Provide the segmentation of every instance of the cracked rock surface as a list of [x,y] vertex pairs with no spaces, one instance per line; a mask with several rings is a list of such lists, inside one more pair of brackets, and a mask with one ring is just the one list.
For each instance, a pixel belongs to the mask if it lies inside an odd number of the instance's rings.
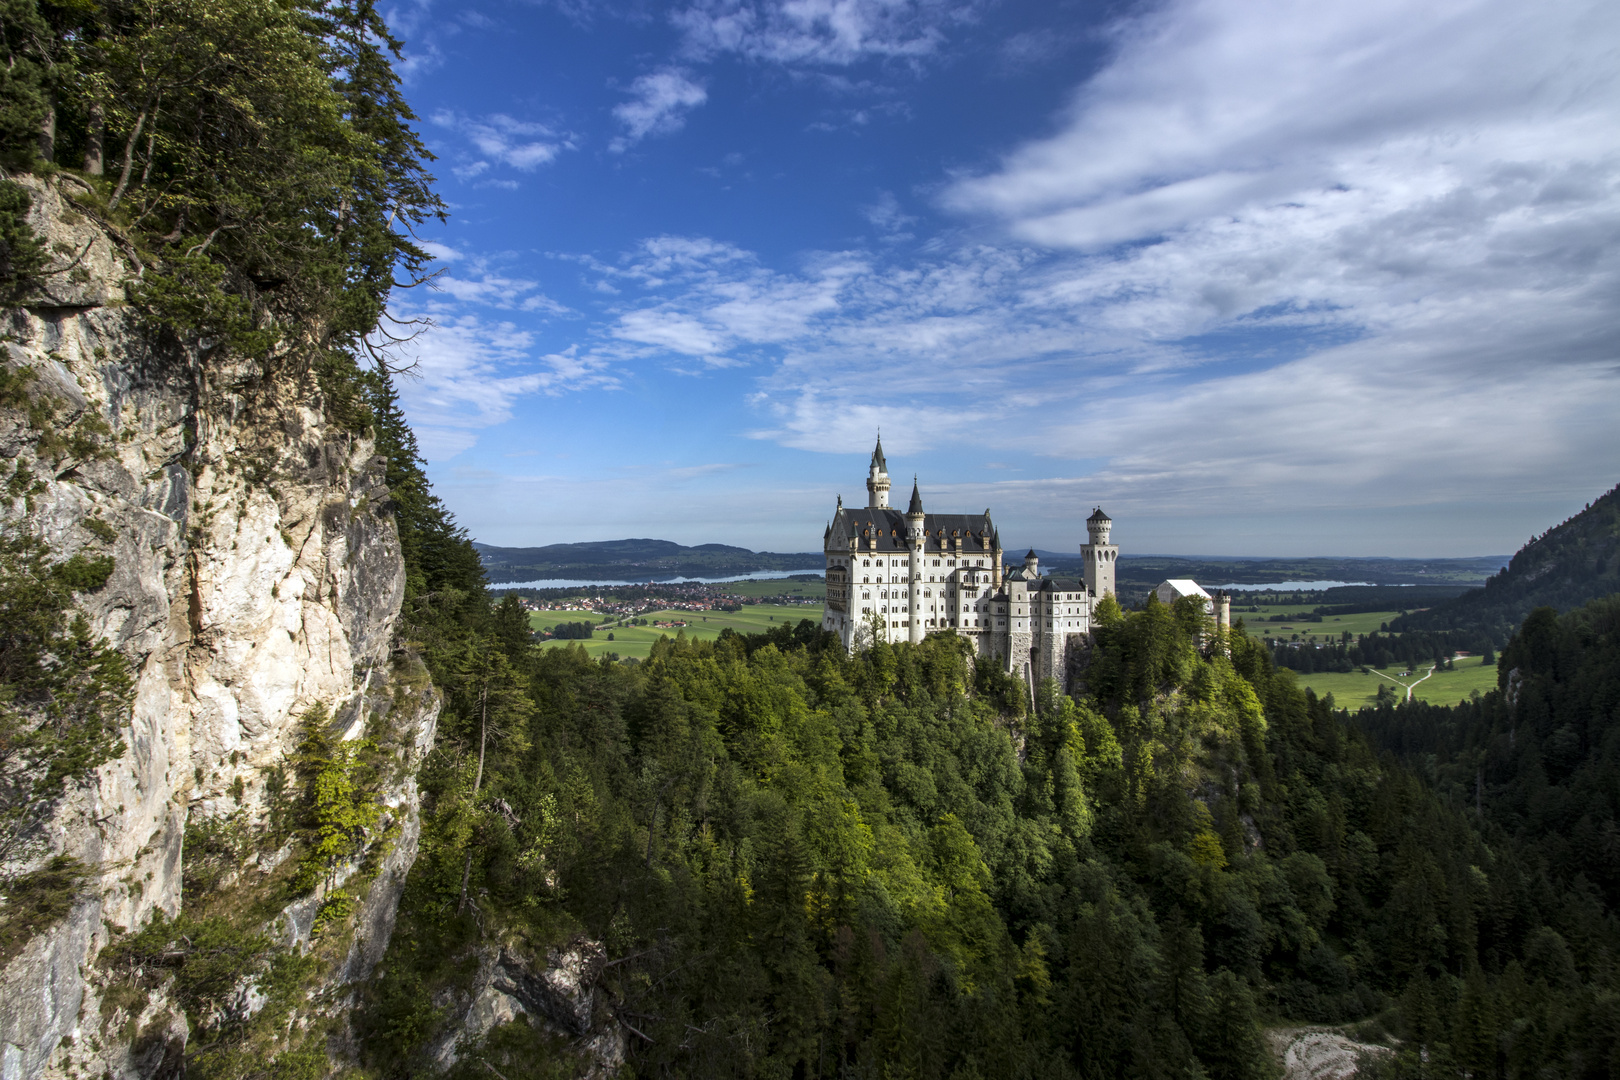
[[[108,432],[100,453],[79,461],[42,454],[26,416],[0,410],[0,483],[17,478],[0,504],[0,531],[43,538],[55,558],[112,555],[116,566],[104,587],[75,598],[91,625],[129,660],[136,689],[122,756],[100,767],[90,782],[72,786],[6,873],[25,872],[62,853],[78,859],[92,874],[66,918],[30,940],[0,974],[0,1055],[5,1080],[29,1080],[87,1069],[116,1076],[156,1075],[184,1044],[184,1020],[146,1025],[163,1036],[136,1049],[105,1033],[89,970],[114,929],[137,929],[157,910],[172,916],[180,909],[184,830],[189,821],[264,808],[266,768],[293,751],[302,716],[316,705],[365,720],[360,698],[385,673],[404,590],[404,568],[383,481],[383,462],[368,439],[330,425],[313,375],[168,344],[144,332],[123,291],[132,270],[112,241],[66,201],[74,182],[19,177],[34,199],[30,222],[52,251],[73,251],[78,259],[17,307],[0,313],[6,336],[3,364],[34,369],[33,391],[52,398],[59,426],[98,416]],[[416,793],[413,769],[403,769],[382,797],[398,835],[360,904],[361,928],[342,977],[368,976],[386,946],[399,893],[416,849]],[[414,717],[418,750],[430,743],[437,704],[424,701]]]

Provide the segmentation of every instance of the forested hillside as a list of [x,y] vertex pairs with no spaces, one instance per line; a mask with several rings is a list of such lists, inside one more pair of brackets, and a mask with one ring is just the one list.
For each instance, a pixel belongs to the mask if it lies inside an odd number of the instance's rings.
[[1534,610],[1500,655],[1499,690],[1448,708],[1416,702],[1362,712],[1356,720],[1376,743],[1423,770],[1443,803],[1464,810],[1489,847],[1492,862],[1480,865],[1477,897],[1466,916],[1479,925],[1471,1023],[1494,1034],[1493,1056],[1478,1059],[1491,1075],[1530,1076],[1542,1065],[1558,1076],[1614,1075],[1620,1068],[1615,1033],[1620,1030],[1620,709],[1620,596],[1612,596],[1558,615],[1551,607]]
[[1489,641],[1500,648],[1535,607],[1547,606],[1564,611],[1620,591],[1620,486],[1610,490],[1579,513],[1526,544],[1501,571],[1486,580],[1485,587],[1423,611],[1413,612],[1390,623],[1392,632],[1416,631],[1451,635],[1463,648],[1462,640]]
[[[1081,696],[1027,689],[947,635],[847,656],[811,624],[711,643],[664,642],[645,664],[592,662],[579,650],[536,651],[471,578],[433,580],[415,602],[416,645],[451,693],[438,744],[424,773],[423,852],[407,888],[386,970],[362,1006],[363,1059],[382,1075],[565,1076],[590,1067],[602,1023],[616,1030],[636,1076],[1271,1076],[1260,1026],[1269,1021],[1361,1022],[1362,1037],[1403,1039],[1393,1070],[1440,1076],[1603,1075],[1616,1054],[1606,901],[1536,867],[1498,832],[1482,833],[1473,803],[1432,789],[1420,774],[1377,752],[1345,714],[1299,690],[1259,646],[1239,636],[1223,650],[1199,651],[1197,612],[1152,603],[1137,613],[1105,605]],[[595,982],[594,1021],[498,1011],[549,958],[573,957]],[[1535,1033],[1503,1047],[1512,1004],[1526,1010]]]
[[559,579],[648,581],[678,576],[719,577],[769,570],[824,570],[825,560],[821,553],[773,553],[720,544],[686,546],[653,538],[559,544],[530,548],[499,547],[481,543],[474,544],[491,582],[500,583]]

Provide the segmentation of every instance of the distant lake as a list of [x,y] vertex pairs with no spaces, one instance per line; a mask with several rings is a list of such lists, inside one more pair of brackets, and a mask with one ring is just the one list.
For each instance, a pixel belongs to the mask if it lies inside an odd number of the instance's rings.
[[683,584],[687,583],[716,584],[739,581],[783,579],[800,576],[823,576],[807,569],[792,570],[758,571],[746,574],[721,577],[656,577],[637,580],[577,579],[544,579],[525,582],[506,582],[489,585],[492,590],[587,588],[597,586],[624,586],[654,584]]
[[1331,588],[1351,586],[1369,586],[1375,583],[1359,581],[1315,580],[1311,581],[1287,581],[1259,584],[1226,584],[1213,587],[1227,591],[1321,591]]

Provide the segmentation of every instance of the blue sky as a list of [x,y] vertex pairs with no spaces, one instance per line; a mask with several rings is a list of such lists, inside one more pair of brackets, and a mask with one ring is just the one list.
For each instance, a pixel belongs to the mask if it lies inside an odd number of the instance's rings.
[[388,11],[407,46],[406,81],[452,219],[422,235],[443,262],[437,286],[396,295],[396,311],[435,323],[407,351],[419,373],[400,387],[439,492],[476,539],[509,546],[641,536],[813,551],[837,495],[861,503],[866,458],[879,427],[898,488],[917,473],[930,509],[994,512],[1009,545],[1076,550],[1094,503],[1113,514],[1118,541],[1137,552],[1272,555],[1462,555],[1510,552],[1620,479],[1620,4],[1491,0],[1163,0],[1154,4],[925,0],[680,0],[674,3],[504,0],[413,0]]

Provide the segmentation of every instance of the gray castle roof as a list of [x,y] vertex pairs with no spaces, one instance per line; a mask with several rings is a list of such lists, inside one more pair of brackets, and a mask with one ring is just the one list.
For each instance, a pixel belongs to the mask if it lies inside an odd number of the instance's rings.
[[873,453],[871,461],[881,472],[887,472],[886,463],[881,444],[881,437],[879,436],[876,443],[876,447]]
[[908,516],[910,515],[924,512],[917,482],[914,476],[914,486],[907,512]]
[[[908,551],[906,515],[894,508],[846,507],[839,508],[827,532],[828,548],[847,551],[850,538],[857,540],[859,551],[875,550],[881,553]],[[964,554],[985,554],[1000,550],[999,537],[989,515],[924,513],[925,552],[938,553],[954,549],[954,541],[960,537]],[[873,550],[868,542],[875,536],[879,542]],[[990,540],[990,549],[982,547],[986,535]]]
[[1087,519],[1089,523],[1102,522],[1110,522],[1111,520],[1107,514],[1102,511],[1100,507],[1096,507],[1093,514]]

